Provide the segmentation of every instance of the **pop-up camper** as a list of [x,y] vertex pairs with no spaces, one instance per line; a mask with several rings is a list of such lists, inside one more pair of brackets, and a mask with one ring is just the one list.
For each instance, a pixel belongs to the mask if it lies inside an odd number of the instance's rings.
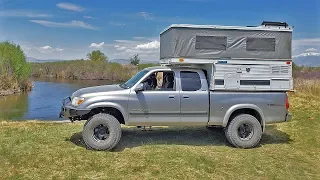
[[293,89],[292,72],[292,34],[293,28],[284,22],[268,22],[264,21],[260,26],[227,26],[175,24],[171,25],[160,34],[160,62],[165,65],[170,66],[187,66],[198,67],[206,70],[211,90],[272,91],[288,91]]

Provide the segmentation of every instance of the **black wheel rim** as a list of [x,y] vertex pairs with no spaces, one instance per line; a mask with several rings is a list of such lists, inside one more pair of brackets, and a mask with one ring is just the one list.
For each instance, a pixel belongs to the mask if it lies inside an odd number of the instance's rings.
[[109,136],[110,132],[109,133],[108,127],[102,124],[98,125],[98,126],[94,128],[93,135],[94,139],[97,141],[102,141],[106,140]]
[[243,124],[239,126],[238,129],[238,136],[239,136],[241,140],[250,140],[252,137],[254,132],[253,130],[253,126],[250,124]]

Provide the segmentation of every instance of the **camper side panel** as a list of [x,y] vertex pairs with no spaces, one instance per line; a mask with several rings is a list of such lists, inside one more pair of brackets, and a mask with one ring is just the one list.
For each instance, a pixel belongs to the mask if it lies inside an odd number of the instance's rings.
[[[281,60],[291,60],[291,49],[292,31],[286,31],[241,30],[219,29],[184,28],[177,28],[172,28],[165,32],[161,37],[161,59],[168,58],[181,58],[179,57],[187,58],[210,59],[228,58],[237,59],[258,59]],[[173,48],[170,51],[169,48]]]
[[283,65],[274,65],[270,64],[260,65],[231,64],[214,64],[210,85],[210,90],[235,90],[239,91],[243,90],[245,91],[249,90],[254,91],[287,91],[293,89],[292,78],[292,66],[290,63],[289,65],[284,63]]
[[173,35],[173,29],[170,29],[160,35],[160,58],[163,59],[170,58],[173,53],[174,47],[173,49],[172,43],[174,42]]

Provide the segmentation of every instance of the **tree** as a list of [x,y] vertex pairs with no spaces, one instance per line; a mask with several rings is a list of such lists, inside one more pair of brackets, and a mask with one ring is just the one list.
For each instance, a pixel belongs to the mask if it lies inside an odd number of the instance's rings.
[[139,65],[140,61],[139,55],[137,54],[134,55],[134,56],[130,58],[130,63],[134,65]]
[[108,59],[106,55],[99,50],[95,50],[97,51],[92,51],[92,52],[87,54],[88,59],[95,62],[104,62],[108,60],[106,59]]
[[15,44],[11,42],[5,41],[7,42],[0,42],[0,75],[7,74],[5,75],[13,76],[19,81],[21,81],[29,78],[31,73],[31,65],[26,61],[26,57],[23,51],[20,46]]

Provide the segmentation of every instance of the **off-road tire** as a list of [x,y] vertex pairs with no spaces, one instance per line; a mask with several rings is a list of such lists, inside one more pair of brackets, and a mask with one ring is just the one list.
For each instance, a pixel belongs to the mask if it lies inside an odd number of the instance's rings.
[[[82,134],[84,142],[87,147],[87,148],[97,150],[110,150],[114,148],[118,143],[121,137],[122,131],[121,132],[121,127],[119,121],[113,116],[109,114],[101,113],[94,115],[86,121],[85,125],[84,126]],[[94,135],[94,131],[97,126],[100,126],[98,125],[102,125],[106,127],[107,127],[109,133],[107,138],[103,140],[97,140]]]
[[[262,128],[260,123],[254,116],[247,114],[239,114],[239,115],[232,117],[231,121],[225,129],[225,135],[227,140],[234,146],[240,148],[251,148],[255,147],[259,144],[262,134]],[[240,136],[238,131],[241,125],[251,126],[252,131],[252,135],[250,132],[250,138],[246,139],[240,137]]]

